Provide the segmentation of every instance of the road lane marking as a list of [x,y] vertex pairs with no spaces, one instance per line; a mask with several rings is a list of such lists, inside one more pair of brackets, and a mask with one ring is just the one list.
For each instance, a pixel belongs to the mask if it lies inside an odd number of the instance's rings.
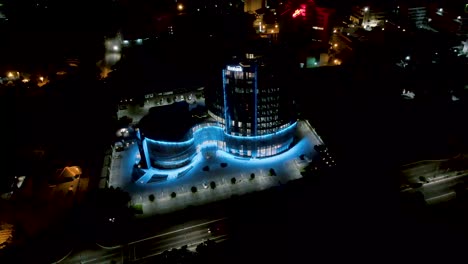
[[463,173],[465,174],[456,175],[449,177],[443,178],[439,180],[437,180],[427,183],[423,185],[424,187],[429,186],[434,184],[439,183],[439,184],[450,180],[454,180],[459,178],[466,177],[468,174],[468,173]]
[[452,195],[456,195],[456,193],[454,192],[451,192],[437,196],[426,199],[426,202],[429,202],[431,200],[438,199],[442,197],[444,197]]
[[227,219],[227,217],[223,217],[218,219],[206,222],[188,227],[183,228],[169,232],[161,234],[135,241],[128,243],[128,245],[132,245],[137,243],[153,239],[155,238],[164,236],[175,233],[180,232],[191,229],[201,226],[220,221]]
[[147,246],[151,246],[151,245],[155,246],[159,244],[168,243],[171,241],[175,241],[183,239],[187,237],[187,236],[204,235],[209,234],[206,229],[201,229],[203,230],[196,230],[189,233],[181,233],[174,236],[168,237],[169,238],[164,238],[152,241],[150,240],[142,242],[136,245],[132,245],[135,247],[140,247],[145,245]]
[[101,260],[105,258],[113,257],[119,255],[120,255],[123,253],[119,251],[120,252],[112,253],[114,254],[109,254],[102,256],[97,257],[92,259],[80,260],[80,263],[84,264],[87,263],[96,261]]
[[[144,245],[140,246],[141,247],[134,246],[134,248],[136,248],[134,256],[135,260],[141,259],[148,255],[150,255],[156,253],[160,253],[164,251],[169,249],[182,247],[182,246],[196,243],[200,243],[209,239],[211,239],[210,238],[209,234],[205,232],[204,234],[198,234],[191,237],[187,237],[179,239],[179,240],[168,243],[157,245],[149,245],[145,247]],[[138,256],[141,255],[143,256]]]
[[[216,243],[227,240],[229,238],[225,238],[229,235],[220,235],[222,236],[215,237],[209,240],[216,242]],[[145,259],[158,255],[162,254],[165,251],[162,251],[155,253],[133,260],[140,260]],[[187,249],[195,247],[204,242],[206,240],[203,240],[197,243],[193,243],[189,246],[190,245],[187,245]]]

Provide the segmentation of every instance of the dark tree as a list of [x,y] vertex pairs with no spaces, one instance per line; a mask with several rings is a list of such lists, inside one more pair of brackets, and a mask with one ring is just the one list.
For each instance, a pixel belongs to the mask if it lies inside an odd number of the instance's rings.
[[111,188],[98,189],[90,194],[89,201],[91,202],[90,206],[94,217],[93,226],[88,230],[95,230],[98,241],[107,245],[114,245],[119,244],[126,234],[125,233],[126,228],[134,214],[129,205],[131,199],[130,194],[118,188],[114,189],[112,186]]
[[270,168],[269,171],[269,175],[272,176],[276,176],[276,171],[272,168]]
[[176,193],[174,192],[171,193],[171,198],[175,198],[176,197]]
[[152,203],[155,199],[155,198],[154,194],[150,194],[149,197],[149,199]]
[[234,177],[232,178],[231,179],[231,183],[234,184],[236,183],[236,178]]
[[194,193],[198,192],[197,191],[197,188],[194,186],[191,187],[191,192]]
[[210,181],[210,185],[211,189],[215,189],[216,188],[216,184],[213,180],[211,183]]

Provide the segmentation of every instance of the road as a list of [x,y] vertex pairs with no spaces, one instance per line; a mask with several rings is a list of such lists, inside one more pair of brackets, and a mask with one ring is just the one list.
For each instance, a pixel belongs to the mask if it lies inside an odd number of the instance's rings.
[[441,163],[446,160],[436,160],[432,161],[424,161],[407,166],[402,167],[402,172],[404,176],[404,179],[400,179],[404,182],[419,182],[419,177],[424,177],[428,180],[432,178],[437,177],[442,174],[447,172],[444,170],[440,169]]
[[442,179],[428,183],[424,184],[421,188],[405,190],[407,192],[413,193],[419,191],[424,194],[425,199],[428,204],[434,204],[442,202],[451,200],[455,197],[455,193],[454,188],[458,183],[463,183],[468,180],[468,173],[463,173],[463,174]]
[[114,260],[117,263],[126,263],[140,260],[160,254],[166,250],[177,248],[187,245],[189,250],[195,250],[197,245],[209,239],[218,242],[229,239],[229,230],[227,227],[227,218],[220,218],[214,220],[192,225],[163,233],[136,241],[131,242],[124,246],[110,249],[105,249],[85,250],[81,252],[77,252],[72,254],[60,263],[77,263],[86,264],[109,263]]

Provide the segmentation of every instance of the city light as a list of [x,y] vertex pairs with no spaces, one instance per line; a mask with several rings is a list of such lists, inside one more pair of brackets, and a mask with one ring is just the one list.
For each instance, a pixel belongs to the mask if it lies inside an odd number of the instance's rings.
[[118,51],[119,49],[117,45],[114,45],[113,48],[114,51]]
[[44,77],[40,76],[39,79],[42,83],[44,81]]
[[8,72],[7,75],[10,79],[11,78],[15,75],[11,72]]
[[296,9],[292,15],[293,18],[295,18],[299,16],[305,16],[305,8],[299,8],[301,9]]
[[238,72],[242,72],[243,70],[241,66],[227,66],[227,70],[232,71]]
[[364,9],[365,12],[368,12],[369,10],[368,6],[367,8],[366,6]]
[[338,44],[336,43],[332,46],[337,47],[338,47]]
[[460,20],[461,20],[461,16],[458,16],[457,19]]
[[278,28],[278,25],[276,23],[275,28]]
[[30,80],[26,78],[21,81],[24,83],[26,83],[30,81]]
[[181,4],[177,4],[179,5],[177,7],[179,11],[182,11],[184,8],[185,7]]
[[300,9],[299,9],[295,10],[295,11],[292,16],[294,18],[300,15]]

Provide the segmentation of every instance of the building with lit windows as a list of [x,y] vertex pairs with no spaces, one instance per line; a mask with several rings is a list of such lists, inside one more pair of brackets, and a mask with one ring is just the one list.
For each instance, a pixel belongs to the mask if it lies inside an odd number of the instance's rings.
[[[290,108],[291,104],[282,94],[284,87],[278,77],[278,71],[260,59],[249,54],[246,59],[235,60],[227,65],[222,71],[222,85],[208,103],[208,118],[203,120],[194,120],[188,104],[181,102],[160,109],[154,114],[164,120],[140,121],[141,129],[137,130],[139,141],[141,161],[140,165],[145,168],[152,167],[163,169],[178,168],[189,164],[198,153],[213,153],[219,150],[238,156],[249,158],[259,158],[272,156],[284,152],[292,146],[297,121]],[[166,131],[167,124],[175,125],[175,121],[180,124],[169,132],[152,133],[147,128],[164,125]]]
[[352,8],[352,13],[350,16],[350,20],[354,25],[359,26],[367,30],[372,30],[372,28],[384,26],[386,15],[387,17],[387,12],[383,10],[380,10],[377,8],[367,6],[361,7],[363,6],[356,6]]

